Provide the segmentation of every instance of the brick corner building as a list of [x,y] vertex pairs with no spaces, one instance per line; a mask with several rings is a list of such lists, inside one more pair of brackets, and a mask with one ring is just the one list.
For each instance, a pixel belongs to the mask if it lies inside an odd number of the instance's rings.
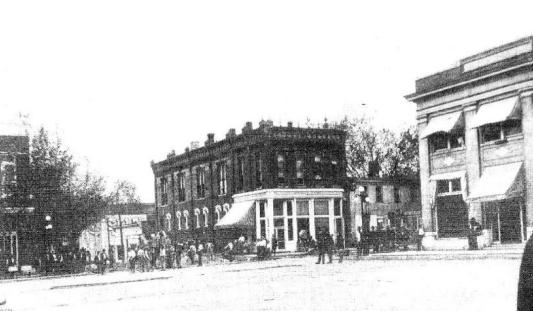
[[294,127],[290,121],[286,126],[274,126],[271,121],[261,121],[259,127],[254,129],[251,122],[247,122],[241,133],[237,135],[235,129],[230,129],[223,140],[215,141],[213,134],[208,134],[206,143],[201,147],[194,143],[181,154],[170,153],[165,160],[152,164],[156,197],[156,210],[159,228],[166,231],[173,239],[213,241],[217,247],[221,247],[229,240],[243,235],[253,240],[263,236],[269,239],[276,235],[279,249],[293,251],[297,249],[298,233],[305,229],[313,238],[317,228],[328,228],[331,234],[345,234],[345,214],[349,213],[344,194],[346,185],[345,131],[329,128],[326,123],[323,128],[304,128]]
[[444,239],[465,237],[469,227],[469,219],[474,218],[483,226],[483,244],[488,245],[494,242],[520,242],[525,240],[533,230],[533,37],[527,37],[462,59],[457,66],[416,81],[416,92],[405,97],[417,104],[417,115],[420,149],[420,169],[423,223],[426,231],[432,232],[437,241]]

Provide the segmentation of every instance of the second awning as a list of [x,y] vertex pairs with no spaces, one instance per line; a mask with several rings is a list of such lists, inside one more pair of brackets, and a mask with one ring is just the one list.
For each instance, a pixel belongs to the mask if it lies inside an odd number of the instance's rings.
[[244,202],[234,203],[230,209],[224,217],[215,225],[215,229],[236,228],[253,228],[255,223],[255,215],[253,207],[254,205],[254,201],[246,201]]
[[462,116],[462,112],[459,111],[454,113],[433,117],[429,121],[427,125],[421,133],[421,139],[431,135],[439,132],[443,132],[448,133],[455,129],[461,128],[464,124],[464,120]]
[[520,118],[520,108],[518,96],[514,96],[482,105],[479,107],[477,112],[469,126],[471,128],[479,127],[487,124],[500,122],[504,121],[508,119]]
[[523,190],[523,182],[521,174],[522,170],[522,163],[520,162],[509,164],[487,167],[484,171],[481,177],[473,188],[468,200],[472,201],[483,202],[501,200],[513,197],[520,195]]

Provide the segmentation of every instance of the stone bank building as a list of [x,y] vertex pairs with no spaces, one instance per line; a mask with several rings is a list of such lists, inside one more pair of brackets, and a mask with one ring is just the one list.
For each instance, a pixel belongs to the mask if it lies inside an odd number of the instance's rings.
[[290,122],[285,126],[274,126],[271,121],[262,121],[257,129],[249,121],[238,135],[234,129],[230,129],[223,140],[215,141],[214,134],[207,134],[207,140],[203,146],[194,143],[181,154],[170,153],[165,160],[152,164],[156,197],[156,210],[159,228],[165,231],[173,238],[182,240],[195,239],[214,242],[217,247],[221,247],[229,240],[243,235],[253,240],[263,236],[269,239],[276,235],[279,250],[293,251],[297,249],[298,232],[305,230],[315,237],[318,228],[327,228],[332,235],[345,234],[345,214],[349,214],[349,208],[344,202],[344,192],[346,185],[345,132],[331,128],[326,124],[321,128],[296,128]]
[[533,37],[529,37],[464,58],[454,67],[416,81],[416,92],[405,98],[417,104],[417,120],[419,129],[422,213],[422,219],[425,230],[438,240],[466,237],[469,219],[474,218],[482,225],[484,238],[488,242],[522,242],[533,232]]

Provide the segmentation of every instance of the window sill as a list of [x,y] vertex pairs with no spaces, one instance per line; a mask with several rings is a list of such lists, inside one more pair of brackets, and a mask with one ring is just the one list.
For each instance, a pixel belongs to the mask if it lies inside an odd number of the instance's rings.
[[440,149],[429,154],[432,156],[449,155],[447,154],[458,152],[465,151],[465,146],[462,146],[460,147],[448,149]]

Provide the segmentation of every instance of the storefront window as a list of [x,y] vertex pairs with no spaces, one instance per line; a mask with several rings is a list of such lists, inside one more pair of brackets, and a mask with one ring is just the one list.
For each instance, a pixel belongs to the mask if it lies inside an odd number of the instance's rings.
[[328,200],[315,200],[314,203],[314,214],[317,215],[327,215],[329,214],[328,205]]
[[448,180],[437,180],[437,193],[445,193],[449,192],[449,187]]
[[292,206],[292,201],[288,201],[286,202],[287,208],[287,216],[291,216],[293,215]]
[[451,181],[451,190],[452,192],[461,191],[461,186],[460,179],[454,179],[452,180]]
[[300,216],[305,216],[309,215],[309,202],[307,201],[297,201],[297,215]]
[[259,211],[260,217],[265,217],[265,202],[263,201],[262,200],[259,204]]
[[334,215],[337,216],[341,216],[341,203],[340,199],[335,199],[334,202]]
[[260,223],[260,232],[261,236],[266,238],[266,222],[265,220],[261,220]]
[[283,216],[283,200],[274,200],[274,204],[273,211],[274,216]]

